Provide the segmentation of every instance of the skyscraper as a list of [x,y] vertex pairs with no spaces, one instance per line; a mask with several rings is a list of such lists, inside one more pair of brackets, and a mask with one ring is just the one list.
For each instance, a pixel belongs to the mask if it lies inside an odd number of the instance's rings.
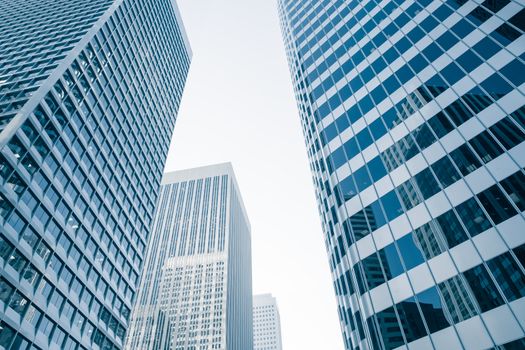
[[254,350],[282,350],[281,328],[279,311],[277,305],[276,299],[270,294],[262,294],[253,296],[253,322],[254,344]]
[[407,345],[411,349],[444,349],[523,348],[525,321],[525,224],[523,212],[525,208],[525,65],[525,11],[523,2],[511,0],[474,1],[470,0],[368,0],[300,1],[279,0],[279,11],[285,45],[308,152],[338,304],[338,310],[346,349],[393,349]]
[[25,349],[32,343],[31,349],[121,349],[136,291],[165,161],[183,88],[189,67],[191,54],[175,4],[169,0],[38,0],[5,0],[0,3],[0,315],[0,349]]
[[165,349],[178,350],[253,350],[251,259],[251,244],[250,227],[231,164],[225,163],[165,174],[153,226],[137,301],[132,313],[130,330],[128,334],[125,348],[147,350]]

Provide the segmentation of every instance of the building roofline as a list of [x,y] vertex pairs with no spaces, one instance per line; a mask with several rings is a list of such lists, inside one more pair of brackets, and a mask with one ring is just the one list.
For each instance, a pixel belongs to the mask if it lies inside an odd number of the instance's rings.
[[237,193],[238,200],[245,219],[251,231],[251,227],[250,223],[243,200],[231,162],[223,162],[225,163],[220,163],[173,171],[164,173],[161,183],[161,185],[165,185],[175,183],[193,180],[203,179],[204,178],[225,175],[229,175],[233,183],[233,188]]

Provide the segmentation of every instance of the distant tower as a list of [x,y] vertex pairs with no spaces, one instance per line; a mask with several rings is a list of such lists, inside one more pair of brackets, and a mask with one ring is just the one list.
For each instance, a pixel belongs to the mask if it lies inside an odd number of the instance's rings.
[[0,0],[0,349],[122,349],[129,322],[130,312],[135,299],[163,171],[191,58],[191,52],[177,8],[173,0]]
[[277,0],[283,36],[317,198],[337,301],[340,323],[346,349],[525,349],[525,61],[525,2],[517,0],[340,0],[324,1],[302,0]]
[[253,296],[253,323],[254,345],[254,350],[282,350],[281,325],[280,320],[280,316],[276,300],[271,294],[262,294]]
[[231,165],[227,163],[180,171],[165,174],[145,261],[145,265],[136,305],[132,313],[131,323],[125,349],[155,350],[160,349],[183,350],[219,349],[224,350],[253,350],[252,315],[251,246],[250,227]]

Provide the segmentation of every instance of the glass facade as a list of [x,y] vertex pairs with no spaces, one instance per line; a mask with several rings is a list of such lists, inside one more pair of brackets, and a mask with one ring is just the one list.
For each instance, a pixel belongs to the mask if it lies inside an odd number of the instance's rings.
[[525,104],[525,5],[519,0],[363,0],[299,1],[279,0],[279,11],[286,51],[307,146],[334,284],[344,341],[346,349],[487,349],[516,349],[525,347],[525,234]]
[[0,349],[122,349],[138,284],[164,165],[182,92],[190,62],[191,54],[175,4],[169,0],[122,1],[66,0],[5,0],[0,5]]
[[137,349],[148,350],[166,349],[177,350],[253,350],[252,309],[251,253],[250,227],[231,165],[226,163],[179,171],[165,174],[162,184],[158,207],[156,212],[137,301],[132,312],[130,330],[127,337],[125,348],[131,350]]

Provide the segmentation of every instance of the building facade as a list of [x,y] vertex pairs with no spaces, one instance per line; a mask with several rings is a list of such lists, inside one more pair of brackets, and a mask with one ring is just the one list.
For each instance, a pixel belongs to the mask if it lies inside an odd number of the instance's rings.
[[5,0],[0,4],[0,349],[122,349],[138,283],[165,162],[179,104],[190,63],[191,53],[176,6],[171,0],[51,0]]
[[130,330],[128,334],[125,348],[148,350],[166,349],[177,350],[253,350],[251,259],[251,244],[250,227],[231,165],[226,163],[169,173],[164,175],[160,195],[137,301],[132,313]]
[[301,1],[279,0],[279,11],[288,60],[303,128],[338,304],[339,317],[346,349],[483,349],[515,349],[525,347],[525,234],[525,174],[525,65],[525,9],[522,1],[506,0],[363,0]]
[[276,299],[270,294],[262,294],[253,296],[253,324],[254,346],[254,350],[282,350],[282,346],[281,327],[279,311],[277,305]]

